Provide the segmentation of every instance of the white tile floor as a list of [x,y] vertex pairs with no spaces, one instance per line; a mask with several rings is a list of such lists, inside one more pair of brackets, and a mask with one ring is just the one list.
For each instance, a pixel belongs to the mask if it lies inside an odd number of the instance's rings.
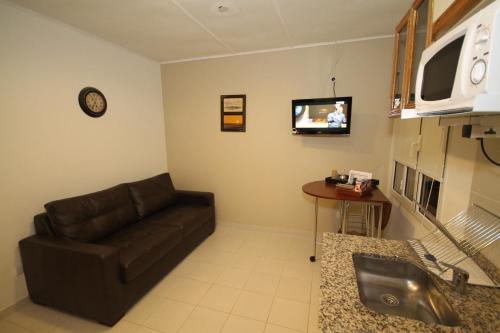
[[316,333],[321,331],[317,328],[320,271],[318,262],[310,264],[309,257],[312,251],[312,238],[281,233],[263,232],[225,226],[220,226],[213,235],[202,244],[132,308],[121,321],[112,328],[28,302],[16,311],[0,317],[0,332],[58,332],[71,332],[88,333],[97,332],[152,333],[156,332],[207,333],[215,332],[232,333],[294,333],[301,332]]

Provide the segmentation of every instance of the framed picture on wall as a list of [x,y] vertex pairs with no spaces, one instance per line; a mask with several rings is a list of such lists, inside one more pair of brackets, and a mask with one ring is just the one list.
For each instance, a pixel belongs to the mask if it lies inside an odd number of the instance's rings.
[[221,131],[246,132],[246,95],[221,95]]

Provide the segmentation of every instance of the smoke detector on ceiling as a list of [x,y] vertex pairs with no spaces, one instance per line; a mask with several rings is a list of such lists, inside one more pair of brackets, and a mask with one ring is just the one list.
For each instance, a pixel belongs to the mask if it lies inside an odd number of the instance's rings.
[[213,3],[211,7],[211,11],[217,15],[226,16],[230,16],[234,15],[239,11],[236,5],[233,0],[218,0]]

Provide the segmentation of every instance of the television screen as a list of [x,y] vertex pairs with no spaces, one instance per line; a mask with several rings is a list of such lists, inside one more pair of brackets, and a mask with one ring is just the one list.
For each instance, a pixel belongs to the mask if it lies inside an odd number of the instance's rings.
[[304,99],[292,100],[292,129],[294,134],[331,134],[350,135],[350,129],[352,101],[352,97],[338,97],[334,98]]

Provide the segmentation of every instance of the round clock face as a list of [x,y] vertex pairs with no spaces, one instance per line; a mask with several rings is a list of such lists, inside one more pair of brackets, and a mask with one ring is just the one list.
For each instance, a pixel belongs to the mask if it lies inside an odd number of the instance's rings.
[[79,98],[79,102],[80,106],[84,112],[88,115],[92,117],[98,117],[102,116],[105,112],[107,107],[107,103],[104,96],[98,89],[90,87],[86,87],[80,91]]

